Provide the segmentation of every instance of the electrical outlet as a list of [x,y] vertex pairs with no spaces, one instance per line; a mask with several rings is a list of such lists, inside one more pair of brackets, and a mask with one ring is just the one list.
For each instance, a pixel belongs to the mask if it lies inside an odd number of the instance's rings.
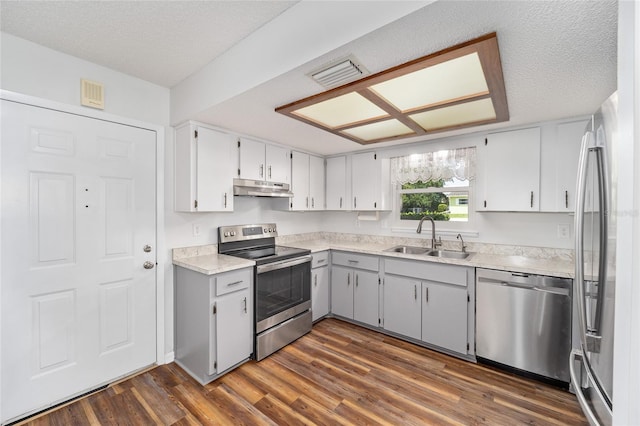
[[560,239],[569,239],[570,235],[570,225],[566,224],[559,224],[557,228],[557,237]]
[[201,232],[201,228],[200,224],[193,224],[192,227],[193,236],[196,237],[200,236]]

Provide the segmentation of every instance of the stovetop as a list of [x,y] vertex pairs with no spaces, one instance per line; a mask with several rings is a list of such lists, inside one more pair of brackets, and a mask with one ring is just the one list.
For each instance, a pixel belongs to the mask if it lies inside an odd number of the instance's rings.
[[259,247],[250,249],[224,253],[232,256],[239,257],[255,261],[257,265],[298,257],[310,254],[310,250],[296,248],[276,245],[276,246]]

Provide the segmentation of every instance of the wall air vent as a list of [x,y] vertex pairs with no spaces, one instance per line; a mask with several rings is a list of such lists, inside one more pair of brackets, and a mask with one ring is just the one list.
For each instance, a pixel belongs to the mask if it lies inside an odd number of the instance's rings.
[[81,105],[99,109],[104,109],[104,87],[102,83],[100,83],[88,80],[82,79],[81,82]]
[[357,79],[368,74],[368,71],[361,65],[359,65],[357,60],[352,56],[332,63],[310,73],[309,76],[315,81],[324,87],[328,88],[337,86]]

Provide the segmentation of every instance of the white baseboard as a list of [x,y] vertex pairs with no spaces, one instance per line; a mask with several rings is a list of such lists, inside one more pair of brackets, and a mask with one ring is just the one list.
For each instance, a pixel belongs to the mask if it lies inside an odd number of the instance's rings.
[[167,364],[173,362],[175,359],[175,354],[173,351],[166,354],[165,355],[164,364]]

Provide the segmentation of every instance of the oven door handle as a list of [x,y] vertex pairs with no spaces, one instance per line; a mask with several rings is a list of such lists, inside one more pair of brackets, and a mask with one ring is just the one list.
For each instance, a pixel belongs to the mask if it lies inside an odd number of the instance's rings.
[[293,259],[289,259],[257,266],[257,274],[261,274],[293,266],[299,265],[304,263],[311,262],[311,255],[304,255],[306,256],[297,257]]

